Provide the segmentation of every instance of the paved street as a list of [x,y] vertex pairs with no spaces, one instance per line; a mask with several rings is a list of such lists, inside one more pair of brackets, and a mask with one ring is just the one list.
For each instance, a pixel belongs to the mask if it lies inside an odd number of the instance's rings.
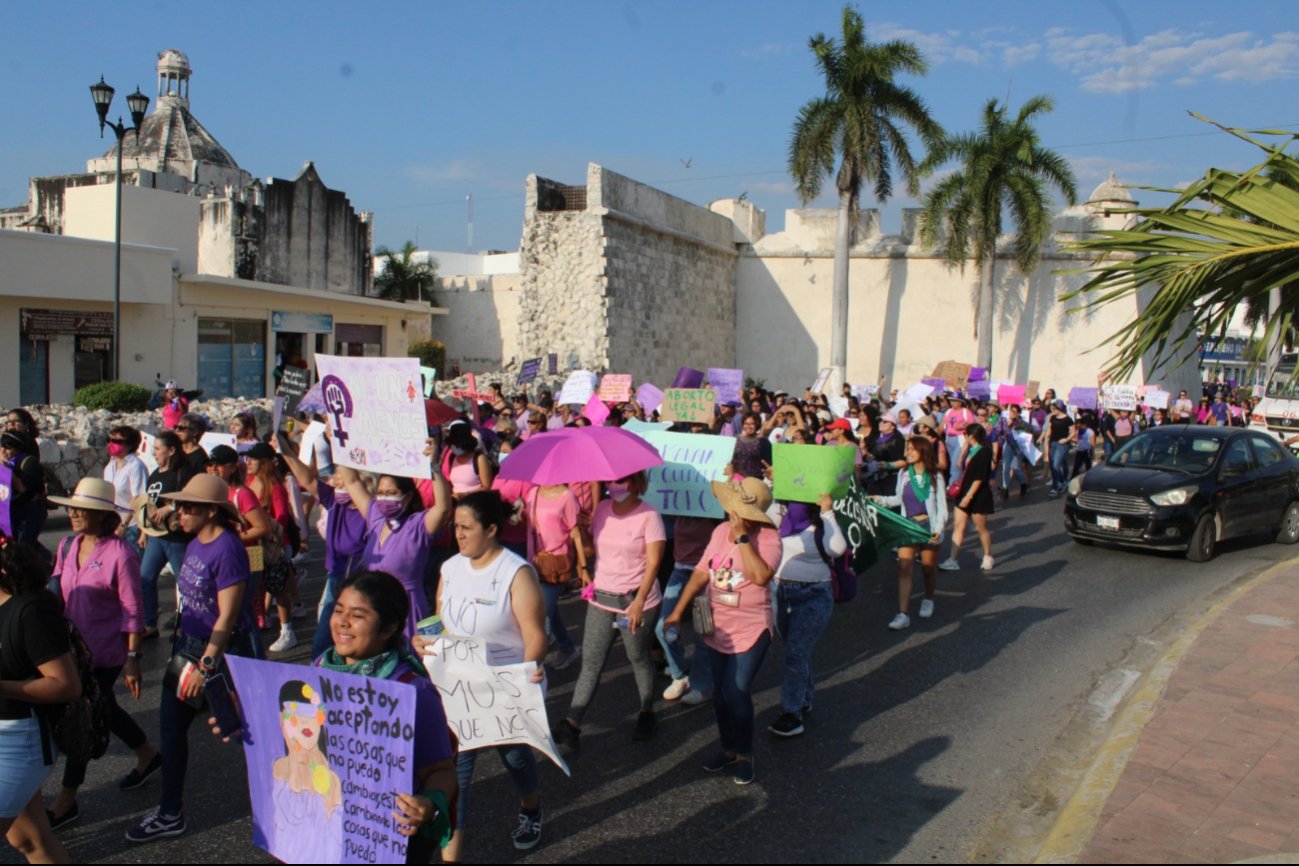
[[[980,576],[971,538],[960,574],[941,573],[937,615],[899,634],[885,630],[893,611],[894,566],[883,561],[866,575],[856,601],[839,607],[817,654],[819,692],[806,736],[778,743],[759,730],[755,784],[744,790],[698,769],[717,737],[711,707],[661,706],[659,737],[648,745],[630,741],[636,701],[629,670],[616,649],[602,690],[590,710],[572,781],[550,766],[542,770],[546,822],[542,847],[521,859],[509,843],[514,811],[508,780],[493,757],[480,761],[466,858],[477,862],[528,861],[639,862],[937,861],[1010,858],[1017,838],[1040,829],[1034,822],[1056,808],[1056,787],[1090,757],[1092,721],[1107,717],[1146,659],[1152,657],[1186,617],[1235,581],[1286,558],[1292,551],[1261,539],[1225,544],[1214,562],[1196,567],[1175,556],[1075,546],[1060,529],[1060,505],[1036,490],[1026,504],[1016,499],[992,521],[997,568]],[[195,727],[187,799],[190,832],[184,837],[128,850],[121,836],[129,822],[156,803],[157,783],[124,796],[114,784],[131,763],[118,743],[92,769],[81,799],[82,821],[62,833],[75,861],[122,862],[268,861],[252,847],[242,756]],[[777,713],[780,652],[776,646],[758,683],[759,726],[764,729]],[[157,679],[166,651],[155,643],[149,647],[151,682],[137,715],[148,731],[156,731]],[[564,711],[577,670],[552,676],[551,717]],[[316,549],[308,595],[318,591],[320,560]],[[568,601],[569,622],[580,622],[578,601]],[[0,860],[18,862],[9,850]]]

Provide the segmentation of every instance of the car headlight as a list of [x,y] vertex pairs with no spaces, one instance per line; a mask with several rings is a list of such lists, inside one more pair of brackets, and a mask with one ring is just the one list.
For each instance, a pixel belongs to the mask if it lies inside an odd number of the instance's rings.
[[1067,494],[1072,497],[1077,497],[1081,491],[1082,486],[1083,476],[1080,475],[1072,479],[1067,486]]
[[1152,495],[1149,497],[1154,504],[1160,506],[1180,506],[1191,500],[1199,488],[1192,486],[1177,488]]

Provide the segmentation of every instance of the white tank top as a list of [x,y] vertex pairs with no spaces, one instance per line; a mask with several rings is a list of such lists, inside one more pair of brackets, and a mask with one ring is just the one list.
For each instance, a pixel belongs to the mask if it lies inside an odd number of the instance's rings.
[[503,665],[524,662],[525,649],[521,631],[512,609],[511,586],[519,569],[528,565],[526,560],[504,547],[496,559],[483,569],[475,569],[469,558],[459,553],[446,561],[442,568],[441,617],[446,633],[456,637],[474,637],[483,641],[486,647],[488,664]]

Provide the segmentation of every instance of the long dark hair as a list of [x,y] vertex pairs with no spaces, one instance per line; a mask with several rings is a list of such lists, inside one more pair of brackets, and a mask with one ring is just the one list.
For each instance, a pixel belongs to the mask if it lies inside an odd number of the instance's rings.
[[907,440],[907,444],[915,450],[926,473],[932,477],[938,475],[938,466],[934,443],[928,438],[922,434],[914,434]]
[[50,571],[44,559],[34,546],[0,535],[0,588],[12,596],[45,592],[50,578]]
[[391,478],[401,495],[403,505],[401,517],[405,517],[418,511],[422,510],[422,503],[417,486],[412,478],[401,476],[386,475],[381,477]]
[[389,639],[387,649],[398,649],[405,639],[403,629],[410,611],[410,603],[407,591],[397,578],[387,572],[372,570],[351,575],[339,588],[338,597],[347,589],[353,589],[364,596],[379,617],[379,631],[395,626],[393,634]]

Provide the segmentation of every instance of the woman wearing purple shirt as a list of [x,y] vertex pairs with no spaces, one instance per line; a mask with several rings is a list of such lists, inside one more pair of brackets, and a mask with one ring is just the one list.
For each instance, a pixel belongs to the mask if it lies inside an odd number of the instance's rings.
[[[114,485],[102,479],[86,478],[79,482],[72,498],[50,497],[50,501],[66,507],[74,535],[59,544],[53,573],[67,618],[77,626],[92,653],[95,677],[111,706],[111,732],[137,754],[136,766],[119,785],[124,791],[139,787],[161,768],[161,756],[135,721],[115,701],[113,687],[120,673],[133,697],[138,701],[141,687],[140,644],[144,629],[139,561],[129,542],[115,534],[121,523]],[[80,818],[76,793],[85,780],[87,763],[67,758],[62,787],[48,810],[51,827],[56,830]]]

